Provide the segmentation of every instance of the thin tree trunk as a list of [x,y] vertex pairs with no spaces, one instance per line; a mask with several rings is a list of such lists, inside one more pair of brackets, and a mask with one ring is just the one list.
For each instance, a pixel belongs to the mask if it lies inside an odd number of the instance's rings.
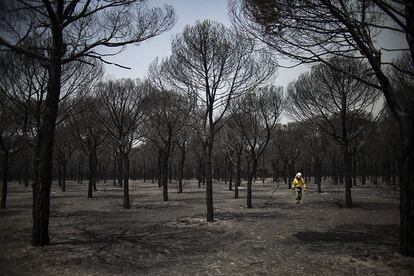
[[[95,191],[99,190],[97,188],[97,181],[99,181],[98,174],[98,162],[97,153],[96,153],[94,155],[94,171],[93,169],[94,177],[93,186],[93,190]],[[95,151],[96,152],[96,149]]]
[[124,208],[129,210],[130,206],[129,187],[129,158],[128,153],[123,153],[123,177],[124,201]]
[[181,155],[179,173],[179,184],[178,193],[182,193],[183,191],[183,185],[182,185],[184,173],[184,167],[185,163],[186,153],[185,145],[184,144],[181,148]]
[[88,198],[93,198],[93,188],[95,180],[95,158],[93,155],[93,153],[89,153],[89,166],[88,187]]
[[[213,145],[211,141],[210,141],[207,146],[207,157],[205,161],[206,171],[206,197],[207,217],[207,221],[210,222],[214,221],[213,197],[212,166],[212,149]],[[210,140],[214,138],[210,136]]]
[[163,157],[161,149],[159,149],[158,154],[158,187],[160,188],[162,185],[162,179],[163,173],[164,175],[163,168],[162,159]]
[[168,161],[168,153],[166,152],[165,151],[163,155],[162,168],[163,173],[162,177],[163,195],[163,201],[168,201],[168,180],[169,176]]
[[257,168],[257,162],[258,164],[257,158],[258,157],[254,156],[252,158],[252,163],[251,172],[249,172],[249,175],[247,185],[247,208],[253,208],[252,203],[252,185],[254,180],[255,180]]
[[2,191],[0,208],[3,209],[7,208],[6,207],[6,203],[8,187],[8,170],[9,156],[9,152],[5,150],[3,152],[4,158],[3,156],[2,169]]
[[118,185],[119,187],[123,187],[123,173],[124,169],[123,166],[125,161],[124,158],[125,158],[124,155],[123,150],[120,146],[119,151],[119,157],[120,155],[118,162]]
[[238,199],[239,197],[239,192],[238,188],[241,184],[241,164],[242,160],[241,159],[242,155],[242,151],[240,149],[237,156],[236,169],[236,180],[234,188],[235,190],[235,199]]
[[345,180],[345,191],[346,207],[351,208],[352,208],[352,197],[351,193],[352,183],[352,159],[347,148],[346,147],[348,146],[345,146],[344,153],[344,158],[345,164],[344,168]]
[[62,173],[61,177],[62,177],[61,189],[63,193],[64,192],[66,191],[66,176],[67,164],[67,160],[62,160],[61,167]]
[[[401,150],[400,183],[400,252],[405,256],[414,256],[414,130],[414,118],[403,118],[400,123]],[[413,27],[414,29],[414,22]]]
[[234,163],[229,160],[228,164],[228,168],[229,172],[228,171],[229,177],[229,187],[228,185],[229,191],[232,191],[233,177]]

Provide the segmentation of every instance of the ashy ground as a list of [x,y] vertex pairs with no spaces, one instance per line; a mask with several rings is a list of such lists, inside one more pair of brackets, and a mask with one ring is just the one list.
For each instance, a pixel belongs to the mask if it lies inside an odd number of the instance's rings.
[[50,226],[51,245],[39,248],[30,246],[31,222],[31,190],[15,183],[10,184],[7,210],[0,210],[0,275],[304,275],[414,275],[414,259],[398,255],[399,193],[386,186],[353,187],[354,208],[348,210],[335,202],[344,196],[337,186],[324,186],[324,193],[318,194],[315,187],[310,187],[305,194],[301,207],[295,207],[292,194],[283,183],[255,183],[253,187],[253,209],[245,208],[245,189],[240,190],[240,199],[234,199],[234,193],[223,183],[214,183],[215,222],[205,223],[205,187],[198,188],[195,181],[185,181],[183,194],[177,194],[175,184],[170,184],[169,202],[162,202],[162,190],[150,182],[131,181],[132,208],[128,210],[122,209],[122,188],[113,187],[111,183],[99,183],[93,199],[87,199],[87,184],[67,183],[67,192],[61,192],[55,184],[52,190]]

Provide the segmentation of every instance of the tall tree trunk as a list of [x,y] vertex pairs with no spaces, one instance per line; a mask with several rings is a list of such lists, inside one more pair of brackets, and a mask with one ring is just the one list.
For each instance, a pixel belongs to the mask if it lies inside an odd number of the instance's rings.
[[345,145],[344,152],[344,160],[345,164],[344,164],[345,184],[345,193],[346,207],[351,208],[352,208],[352,197],[351,193],[352,183],[352,158],[350,155],[349,151]]
[[89,166],[88,187],[88,198],[92,198],[93,196],[93,188],[95,184],[94,184],[96,180],[95,177],[95,168],[96,166],[95,161],[96,159],[93,153],[90,152],[88,156],[89,160]]
[[99,181],[98,172],[98,162],[97,151],[95,148],[95,153],[93,155],[94,160],[93,165],[94,165],[93,170],[93,176],[94,174],[93,180],[94,178],[93,185],[93,190],[96,191],[97,191],[97,182]]
[[123,166],[125,161],[124,158],[123,148],[121,147],[119,147],[119,152],[118,169],[118,185],[119,187],[123,187],[123,174],[124,170]]
[[61,188],[62,192],[65,192],[66,190],[66,176],[67,164],[67,160],[62,160],[61,167],[62,173],[61,177],[62,175],[62,179]]
[[162,166],[163,175],[162,173],[162,177],[163,195],[163,201],[168,201],[168,187],[169,171],[168,167],[169,163],[168,161],[169,157],[166,149],[163,155]]
[[163,165],[162,161],[163,157],[162,151],[163,150],[159,149],[158,154],[158,187],[160,188],[162,185],[162,180],[164,172],[163,171]]
[[400,250],[402,255],[414,257],[414,118],[406,116],[408,118],[403,118],[400,122],[401,155],[400,186]]
[[62,166],[60,158],[57,158],[57,174],[58,186],[61,187],[62,185]]
[[262,176],[262,183],[265,183],[265,159],[263,155],[262,162],[262,172],[261,170]]
[[257,162],[258,157],[254,156],[252,158],[252,165],[251,170],[249,173],[249,175],[247,185],[247,197],[246,195],[247,201],[247,208],[253,208],[252,203],[252,184],[255,179],[256,175],[257,167],[258,160]]
[[213,194],[212,163],[212,152],[213,144],[211,140],[213,139],[212,134],[211,132],[210,134],[210,141],[208,142],[207,149],[207,154],[205,162],[206,170],[206,197],[207,217],[207,221],[210,222],[214,221],[214,217],[213,198]]
[[130,206],[129,187],[129,157],[128,153],[123,153],[123,178],[124,202],[124,208],[129,210]]
[[112,176],[113,178],[113,186],[116,186],[117,166],[117,155],[115,149],[114,151],[114,155],[113,170]]
[[227,158],[225,158],[224,174],[224,180],[226,186],[228,179],[228,174],[229,164]]
[[8,169],[9,157],[9,153],[7,150],[3,150],[3,154],[2,171],[2,191],[0,208],[3,209],[7,208],[6,207],[6,203],[8,187]]
[[143,167],[143,182],[145,183],[146,182],[147,174],[146,163],[144,160]]
[[53,31],[53,47],[50,54],[50,62],[48,70],[48,77],[47,92],[42,120],[39,133],[38,167],[36,173],[36,179],[33,186],[33,207],[32,245],[37,246],[47,245],[50,243],[49,232],[50,202],[50,194],[52,182],[53,160],[53,152],[55,133],[55,125],[57,116],[60,90],[61,72],[61,57],[63,44],[62,33],[55,29]]
[[238,199],[239,197],[238,187],[240,186],[241,182],[241,165],[242,159],[241,161],[242,154],[242,150],[239,150],[237,157],[236,166],[236,179],[234,188],[235,190],[235,199]]
[[322,193],[321,183],[322,177],[321,178],[322,170],[322,165],[320,160],[317,160],[315,166],[315,178],[317,185],[318,189],[318,193]]
[[229,177],[229,185],[228,187],[230,192],[232,190],[233,178],[233,174],[234,166],[233,161],[232,163],[230,159],[228,162],[228,167],[229,173],[228,171]]
[[197,175],[198,177],[198,188],[202,187],[201,186],[202,181],[203,183],[203,164],[201,159],[199,160],[198,161]]
[[184,169],[186,154],[186,149],[184,144],[181,148],[180,169],[179,167],[179,184],[178,193],[182,193],[183,191],[183,185],[182,185],[184,173]]

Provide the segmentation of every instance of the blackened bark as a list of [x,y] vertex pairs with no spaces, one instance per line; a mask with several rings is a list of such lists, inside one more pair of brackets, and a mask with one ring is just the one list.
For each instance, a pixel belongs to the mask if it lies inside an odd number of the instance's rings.
[[257,168],[258,162],[257,157],[253,156],[255,157],[252,157],[252,163],[251,170],[249,173],[249,175],[247,185],[247,197],[246,195],[247,201],[247,208],[253,208],[252,203],[252,186],[254,179],[255,181]]
[[163,172],[162,177],[163,195],[163,201],[168,201],[168,177],[169,172],[168,165],[168,154],[164,152],[163,156],[162,165],[162,170]]
[[124,167],[123,169],[124,161],[123,150],[120,146],[119,151],[118,169],[118,185],[119,187],[123,187],[123,180],[122,182],[123,177],[123,173]]
[[113,186],[116,186],[116,182],[117,168],[117,155],[115,150],[114,152],[114,156],[113,171],[113,176],[112,174],[113,180]]
[[186,156],[186,149],[184,144],[181,148],[181,153],[179,173],[179,184],[178,193],[182,193],[183,191],[183,187],[182,185],[184,173],[184,168]]
[[239,198],[238,187],[240,186],[241,182],[241,165],[242,159],[241,161],[242,154],[242,150],[239,150],[237,157],[236,166],[236,179],[234,188],[235,190],[235,199],[237,199]]
[[8,170],[9,156],[9,152],[6,150],[4,150],[3,153],[2,172],[2,191],[0,208],[3,209],[7,208],[6,207],[6,203],[8,187]]
[[158,187],[160,188],[162,185],[162,177],[164,172],[163,171],[163,165],[162,160],[163,156],[162,151],[163,150],[159,149],[158,154]]
[[129,185],[129,157],[128,153],[124,153],[123,156],[123,178],[124,202],[124,208],[129,210],[130,206]]
[[[207,145],[207,154],[205,162],[206,170],[206,197],[207,217],[207,221],[210,222],[214,221],[214,217],[213,198],[213,194],[212,163],[212,151],[213,145],[211,140]],[[214,139],[210,136],[210,140]]]
[[407,116],[400,121],[401,156],[400,177],[399,175],[400,183],[400,250],[402,255],[414,257],[414,178],[414,119]]
[[352,197],[351,193],[352,183],[352,159],[349,153],[348,149],[344,148],[344,160],[345,164],[344,164],[345,184],[345,193],[346,207],[351,208],[352,208]]
[[67,165],[67,161],[65,160],[63,160],[61,164],[62,175],[60,176],[62,177],[61,188],[62,192],[65,192],[66,190],[66,177]]
[[89,167],[88,186],[88,198],[92,198],[93,196],[93,188],[95,184],[96,178],[96,172],[95,170],[96,166],[95,161],[96,163],[96,158],[91,152],[88,157],[89,157]]
[[50,52],[50,62],[48,70],[48,79],[46,100],[39,133],[39,154],[38,169],[36,173],[36,179],[33,186],[33,208],[32,245],[37,246],[47,245],[50,243],[49,232],[50,200],[50,193],[52,182],[53,160],[53,152],[55,132],[55,125],[57,116],[59,99],[61,75],[61,58],[63,43],[61,30],[56,30],[54,25],[53,32],[53,46]]
[[229,191],[232,191],[233,177],[234,163],[229,160],[228,164],[228,168],[229,172],[228,171],[229,177],[229,187],[228,185]]
[[146,182],[147,174],[146,163],[144,160],[143,169],[143,182],[145,183]]

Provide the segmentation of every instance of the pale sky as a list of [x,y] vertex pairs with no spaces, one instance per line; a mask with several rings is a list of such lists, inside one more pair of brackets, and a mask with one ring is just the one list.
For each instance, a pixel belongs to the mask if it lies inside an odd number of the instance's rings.
[[[229,28],[231,25],[228,14],[227,0],[152,0],[150,5],[157,6],[161,6],[164,4],[169,4],[174,8],[177,18],[177,22],[171,30],[149,40],[145,41],[138,46],[130,46],[123,52],[116,56],[107,60],[132,68],[130,70],[124,69],[111,65],[105,65],[106,76],[113,78],[145,78],[150,63],[156,58],[168,57],[171,53],[171,41],[175,34],[181,33],[186,25],[194,25],[197,20],[201,21],[205,19],[214,20],[223,24]],[[279,68],[277,76],[273,83],[282,86],[286,88],[288,83],[294,80],[303,72],[307,71],[310,67],[303,65],[290,69]],[[384,48],[395,49],[407,47],[405,35],[392,33],[382,33],[378,38],[379,44]],[[383,56],[383,60],[391,60],[396,54],[396,52],[388,53],[382,50]],[[285,123],[287,119],[286,115],[282,114],[281,122]],[[280,64],[287,65],[293,65],[287,61],[279,61]]]
[[[228,15],[227,0],[153,0],[150,5],[159,6],[166,4],[172,5],[175,10],[178,19],[173,28],[169,31],[142,43],[138,46],[129,46],[125,51],[109,60],[131,68],[131,70],[124,69],[111,65],[106,65],[106,75],[113,78],[144,78],[147,72],[148,66],[156,57],[160,58],[169,56],[171,53],[171,42],[174,35],[181,33],[186,25],[194,25],[197,20],[201,21],[205,19],[215,20],[230,28],[231,24]],[[285,86],[291,81],[295,79],[300,73],[307,69],[303,67],[302,68],[286,69],[279,69],[277,77],[274,82],[277,85],[281,85]]]

